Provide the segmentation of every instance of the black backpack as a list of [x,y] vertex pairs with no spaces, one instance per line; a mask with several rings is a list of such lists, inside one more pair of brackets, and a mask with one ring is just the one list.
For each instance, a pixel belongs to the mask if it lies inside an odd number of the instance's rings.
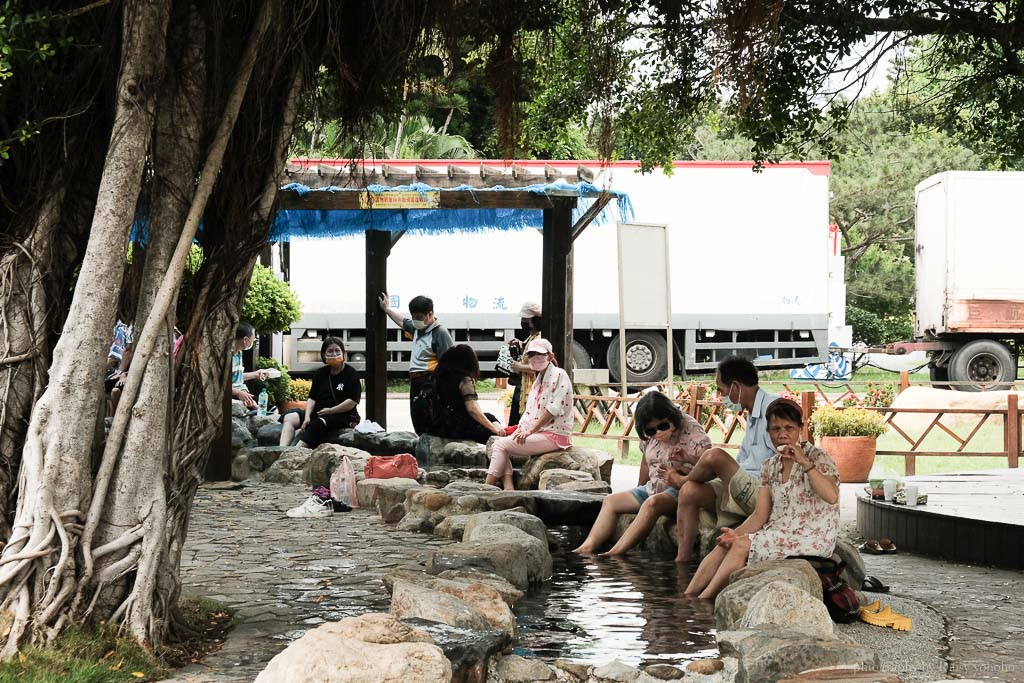
[[418,394],[412,399],[410,411],[414,430],[417,434],[434,433],[443,428],[449,416],[450,408],[441,401],[437,386],[435,375],[431,375],[428,382],[423,383]]

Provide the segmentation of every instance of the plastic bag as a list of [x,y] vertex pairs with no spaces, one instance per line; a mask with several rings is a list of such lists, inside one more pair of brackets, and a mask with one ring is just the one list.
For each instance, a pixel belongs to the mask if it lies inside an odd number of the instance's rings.
[[330,489],[333,500],[353,508],[359,507],[356,492],[356,476],[352,462],[348,456],[344,456],[341,463],[332,474],[330,480]]

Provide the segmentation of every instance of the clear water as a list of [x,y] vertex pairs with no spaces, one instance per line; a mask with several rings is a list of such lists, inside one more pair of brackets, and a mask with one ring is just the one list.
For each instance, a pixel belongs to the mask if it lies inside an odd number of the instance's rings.
[[632,666],[656,664],[684,664],[688,661],[718,656],[712,603],[682,597],[693,568],[635,553],[615,558],[583,557],[564,550],[553,553],[554,573],[551,582],[533,589],[513,608],[518,620],[517,653],[550,661],[560,658],[603,664],[616,658]]

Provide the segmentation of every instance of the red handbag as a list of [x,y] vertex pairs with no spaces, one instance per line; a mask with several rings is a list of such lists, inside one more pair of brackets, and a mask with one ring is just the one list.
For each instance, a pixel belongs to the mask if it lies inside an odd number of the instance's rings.
[[404,453],[391,456],[370,456],[364,468],[365,478],[381,479],[402,477],[401,478],[417,479],[419,471],[417,459],[410,454]]

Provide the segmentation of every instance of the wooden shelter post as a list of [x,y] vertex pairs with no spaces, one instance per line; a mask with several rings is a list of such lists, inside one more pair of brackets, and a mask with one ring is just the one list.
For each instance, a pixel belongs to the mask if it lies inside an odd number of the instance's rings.
[[387,261],[392,245],[391,233],[385,231],[369,230],[365,232],[366,263],[365,346],[366,365],[364,374],[366,390],[366,417],[387,428],[387,367],[388,363],[387,340],[387,316],[380,308],[378,301],[379,294],[387,291]]
[[572,263],[572,210],[576,203],[576,198],[559,197],[554,199],[552,208],[544,209],[543,236],[542,298],[541,304],[546,336],[551,343],[554,354],[561,367],[571,370],[571,363],[573,328],[572,317],[572,288],[573,284]]

